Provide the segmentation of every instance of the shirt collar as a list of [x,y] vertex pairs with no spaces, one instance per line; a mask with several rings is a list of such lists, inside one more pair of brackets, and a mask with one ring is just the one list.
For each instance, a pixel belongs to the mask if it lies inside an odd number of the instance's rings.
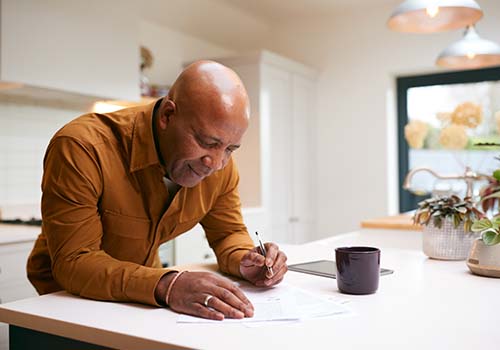
[[157,152],[155,144],[152,125],[153,121],[153,114],[156,106],[160,104],[162,99],[156,101],[140,108],[137,113],[133,128],[130,165],[130,172],[134,172],[145,168],[154,165],[160,166],[160,161]]

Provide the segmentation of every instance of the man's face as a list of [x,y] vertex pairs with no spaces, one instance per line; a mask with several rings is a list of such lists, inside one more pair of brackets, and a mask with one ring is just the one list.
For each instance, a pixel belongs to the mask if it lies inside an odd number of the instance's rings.
[[[185,187],[192,187],[196,185],[204,178],[226,166],[232,154],[240,145],[242,137],[248,126],[245,110],[209,110],[195,111],[191,110],[179,112],[170,116],[167,127],[160,135],[160,150],[164,161],[164,165],[171,181]],[[211,115],[216,112],[217,116]]]

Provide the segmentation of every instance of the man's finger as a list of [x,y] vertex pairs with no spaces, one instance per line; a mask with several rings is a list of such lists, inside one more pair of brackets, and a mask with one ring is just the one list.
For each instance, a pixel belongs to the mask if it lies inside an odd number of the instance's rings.
[[252,304],[246,297],[242,291],[233,284],[231,283],[228,285],[223,285],[215,288],[212,293],[215,296],[223,302],[240,311],[246,316],[249,317],[253,316],[254,309]]
[[221,313],[226,317],[236,319],[241,319],[245,317],[245,315],[243,312],[232,306],[226,301],[228,300],[222,300],[215,296],[209,300],[208,305],[209,308],[213,308]]
[[[283,265],[286,265],[287,257],[285,253],[281,251],[279,251],[278,254],[277,258],[276,258],[272,267],[274,271],[275,270],[277,271],[281,270]],[[271,278],[275,276],[268,276],[267,275],[265,276]]]
[[284,276],[288,270],[287,264],[283,264],[280,270],[276,271],[273,277],[269,279],[261,280],[256,282],[255,285],[261,287],[268,287],[272,286],[281,282]]
[[190,309],[189,313],[192,315],[209,319],[218,320],[223,320],[224,318],[224,314],[214,309],[208,308],[201,304],[195,303],[192,307],[192,313]]
[[253,312],[254,308],[251,302],[246,296],[240,288],[233,284],[230,284],[232,285],[228,288],[233,294],[237,295],[235,296],[244,303],[246,307],[249,307]]
[[272,267],[276,258],[277,258],[279,250],[279,248],[276,244],[272,243],[266,243],[265,245],[267,252],[265,261],[265,265],[269,267]]

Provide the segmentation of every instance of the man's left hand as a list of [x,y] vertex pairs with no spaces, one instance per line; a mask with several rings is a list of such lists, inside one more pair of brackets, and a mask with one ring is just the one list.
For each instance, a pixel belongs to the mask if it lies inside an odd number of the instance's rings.
[[[275,285],[281,282],[285,274],[288,270],[286,263],[287,258],[284,252],[280,251],[277,245],[273,243],[264,243],[267,254],[265,257],[259,253],[260,248],[256,247],[243,256],[240,265],[240,272],[243,278],[260,287],[267,287]],[[268,270],[268,266],[272,269],[272,273]]]

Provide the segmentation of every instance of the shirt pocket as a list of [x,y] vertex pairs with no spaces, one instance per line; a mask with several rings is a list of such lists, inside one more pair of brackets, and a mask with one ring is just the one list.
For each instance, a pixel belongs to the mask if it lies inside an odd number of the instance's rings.
[[146,218],[133,217],[119,214],[106,210],[101,217],[103,230],[102,243],[102,249],[111,256],[119,260],[132,262],[140,264],[144,264],[148,257],[151,246],[150,237],[151,221]]

